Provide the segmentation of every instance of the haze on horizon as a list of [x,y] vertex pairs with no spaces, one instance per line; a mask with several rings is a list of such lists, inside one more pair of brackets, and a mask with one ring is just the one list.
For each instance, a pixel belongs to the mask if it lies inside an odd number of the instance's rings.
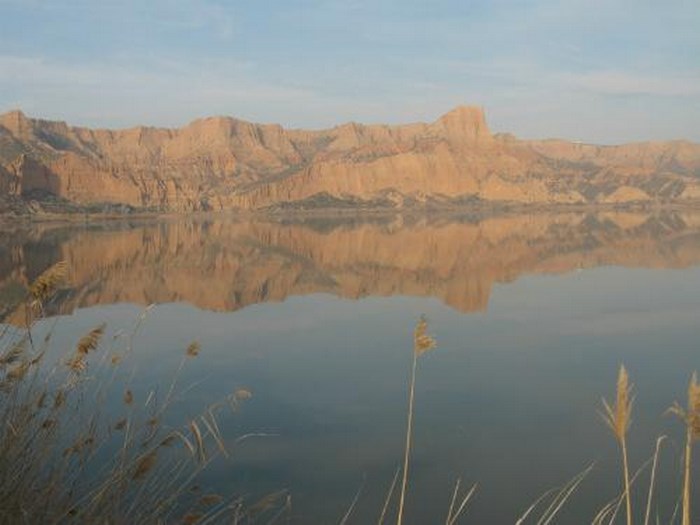
[[492,131],[512,132],[522,138],[558,137],[588,142],[609,143],[683,138],[700,142],[700,9],[696,0],[671,0],[665,3],[627,0],[519,1],[314,0],[253,2],[202,0],[155,0],[146,3],[133,0],[0,0],[0,112],[18,108],[32,116],[66,121],[77,126],[122,127],[137,125],[177,126],[206,115],[230,115],[257,122],[277,122],[288,127],[324,128],[348,121],[371,123],[400,123],[431,120],[459,104],[484,106]]

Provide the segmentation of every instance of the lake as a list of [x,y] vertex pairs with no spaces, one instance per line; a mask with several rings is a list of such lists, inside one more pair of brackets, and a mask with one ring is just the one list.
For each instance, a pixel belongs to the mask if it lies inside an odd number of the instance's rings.
[[[201,482],[214,490],[257,497],[283,488],[292,493],[293,523],[338,523],[357,492],[361,491],[351,523],[375,523],[396,468],[402,463],[415,323],[424,314],[438,346],[418,360],[412,456],[405,523],[444,523],[456,478],[466,487],[479,483],[462,523],[512,523],[546,490],[564,483],[595,461],[594,468],[564,508],[560,523],[589,523],[597,510],[621,491],[617,445],[600,416],[601,397],[613,398],[618,368],[624,362],[635,385],[636,399],[630,436],[630,457],[633,471],[649,458],[660,433],[670,436],[662,450],[655,512],[670,517],[679,492],[683,426],[664,413],[674,400],[684,401],[690,372],[700,368],[700,213],[661,211],[653,213],[570,213],[497,216],[377,216],[344,218],[248,219],[217,217],[7,226],[0,235],[0,314],[5,325],[22,325],[21,291],[43,271],[61,259],[68,263],[68,284],[47,307],[46,325],[55,323],[54,349],[71,348],[79,337],[102,321],[110,334],[130,327],[148,305],[154,304],[134,340],[134,371],[138,386],[168,384],[191,340],[201,343],[201,354],[188,364],[179,383],[189,387],[168,416],[183,423],[211,403],[240,387],[253,394],[240,410],[221,419],[222,432],[234,452],[230,460],[215,463]],[[635,487],[635,498],[645,499],[648,469]],[[260,434],[236,444],[238,436]]]

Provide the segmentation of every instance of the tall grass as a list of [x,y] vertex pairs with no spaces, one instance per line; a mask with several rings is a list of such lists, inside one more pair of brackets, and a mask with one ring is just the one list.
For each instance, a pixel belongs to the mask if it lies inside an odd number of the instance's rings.
[[168,425],[166,416],[172,403],[179,373],[189,360],[197,358],[201,350],[198,343],[191,343],[183,352],[181,364],[171,382],[164,399],[159,400],[157,388],[142,393],[131,386],[129,373],[119,371],[127,363],[133,348],[133,340],[146,315],[140,316],[130,331],[110,335],[105,324],[99,324],[80,337],[69,351],[61,355],[51,355],[53,331],[50,327],[42,338],[37,339],[38,325],[47,303],[66,277],[66,265],[60,263],[43,273],[28,289],[25,308],[26,327],[14,330],[6,326],[0,335],[0,524],[49,524],[70,523],[93,524],[212,523],[224,520],[229,523],[275,522],[290,509],[290,501],[286,492],[280,492],[256,503],[247,502],[236,496],[207,492],[198,487],[198,479],[209,464],[230,455],[217,423],[223,410],[237,410],[252,394],[246,389],[236,390],[195,417],[179,426]]
[[[184,348],[178,367],[161,401],[156,390],[138,392],[119,372],[131,355],[134,341],[148,310],[137,319],[130,331],[111,334],[103,323],[82,334],[66,354],[49,359],[53,329],[37,340],[37,324],[43,317],[45,306],[66,277],[67,267],[61,262],[43,273],[28,290],[25,308],[26,327],[13,334],[7,326],[0,335],[0,524],[69,523],[101,524],[200,523],[276,523],[285,516],[291,517],[291,497],[288,491],[275,492],[252,504],[236,496],[202,490],[196,481],[211,462],[229,457],[230,451],[219,429],[219,417],[223,409],[235,411],[252,395],[246,388],[237,390],[178,427],[166,424],[166,415],[174,400],[180,376],[189,361],[198,358],[203,350],[196,341]],[[625,366],[619,367],[614,402],[603,401],[602,416],[619,446],[622,466],[622,493],[603,506],[590,521],[593,525],[614,524],[624,504],[626,525],[634,525],[632,487],[642,472],[651,464],[644,525],[650,524],[659,455],[665,436],[658,438],[653,456],[632,474],[628,453],[628,439],[634,402],[633,387]],[[414,328],[402,464],[396,471],[379,516],[379,525],[395,511],[397,525],[403,525],[409,485],[418,363],[422,356],[437,346],[429,332],[427,320],[421,316]],[[700,435],[700,386],[694,373],[690,381],[686,408],[676,403],[670,410],[685,423],[685,447],[680,514],[681,525],[691,525],[692,450]],[[515,524],[553,525],[592,471],[592,464],[561,486],[547,491],[528,507]],[[476,490],[476,484],[464,491],[458,478],[451,493],[446,495],[447,509],[444,525],[458,525]],[[350,523],[363,489],[359,490],[340,522]],[[676,513],[666,521],[656,520],[657,524],[676,525]],[[398,487],[398,502],[392,510],[392,499]]]
[[619,444],[622,457],[623,469],[624,491],[624,496],[626,508],[627,525],[632,525],[633,521],[630,488],[630,479],[627,446],[627,433],[630,427],[633,402],[632,391],[632,386],[629,382],[628,374],[623,364],[619,370],[617,383],[615,404],[612,406],[603,398],[603,405],[604,409],[603,418],[606,423],[610,428]]
[[[628,454],[628,434],[630,429],[634,402],[633,387],[626,368],[621,364],[617,377],[614,403],[602,400],[603,409],[601,413],[604,421],[612,432],[620,449],[622,478],[622,492],[598,511],[590,520],[591,525],[614,525],[624,503],[626,525],[634,525],[634,511],[632,487],[642,473],[651,466],[644,510],[644,525],[651,524],[651,513],[654,502],[659,459],[662,445],[667,438],[663,436],[658,437],[652,456],[632,474]],[[397,525],[402,525],[409,477],[415,397],[415,389],[418,361],[421,355],[437,346],[433,337],[427,334],[427,320],[421,316],[414,330],[412,364],[409,385],[407,420],[403,461],[403,467],[397,470],[383,505],[378,524],[382,525],[388,513],[391,500],[398,477],[401,472],[401,486],[397,512]],[[700,385],[697,380],[697,375],[693,373],[688,390],[687,409],[676,404],[669,410],[681,418],[686,426],[686,431],[681,512],[681,525],[691,525],[691,468],[693,443],[700,438]],[[514,524],[535,523],[539,525],[552,525],[571,498],[575,495],[595,466],[591,464],[564,485],[547,491],[524,511]],[[458,478],[451,496],[445,524],[456,525],[476,489],[476,484],[459,497],[460,482]],[[656,515],[656,524],[675,525],[677,517],[675,511],[666,522]],[[588,522],[585,518],[580,517],[579,523]]]
[[401,525],[403,521],[403,516],[405,501],[408,479],[410,456],[412,434],[413,426],[413,418],[417,362],[419,357],[428,351],[436,347],[436,343],[432,336],[427,334],[427,320],[422,316],[417,323],[414,332],[414,340],[412,362],[412,369],[409,387],[409,400],[405,441],[403,466],[401,486],[397,517],[397,525]]
[[694,372],[689,383],[687,399],[687,408],[683,408],[676,402],[669,410],[678,416],[685,423],[686,429],[686,435],[684,461],[683,490],[682,503],[682,525],[691,525],[691,470],[693,442],[700,438],[700,386],[697,381],[697,373]]

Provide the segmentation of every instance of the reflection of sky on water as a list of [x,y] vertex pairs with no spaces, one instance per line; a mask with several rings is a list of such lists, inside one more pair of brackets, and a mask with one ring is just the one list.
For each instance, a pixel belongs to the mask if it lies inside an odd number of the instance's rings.
[[[171,416],[186,418],[241,385],[252,389],[254,396],[240,414],[223,419],[224,432],[230,440],[249,431],[273,434],[243,443],[230,463],[221,463],[211,471],[209,482],[233,491],[258,494],[284,487],[292,489],[295,513],[300,523],[337,521],[365,478],[366,483],[358,511],[359,524],[376,516],[395,467],[401,459],[413,322],[425,312],[439,347],[419,360],[414,455],[408,510],[415,524],[444,516],[455,477],[462,476],[465,483],[479,482],[479,491],[468,513],[471,523],[510,522],[545,490],[568,479],[594,460],[600,460],[594,473],[568,508],[573,515],[585,511],[589,517],[613,495],[618,487],[616,446],[597,414],[601,396],[612,396],[617,368],[624,361],[638,387],[631,441],[633,464],[638,465],[651,453],[656,435],[665,431],[678,438],[679,424],[661,415],[674,399],[682,400],[690,371],[699,367],[700,269],[648,270],[606,267],[554,276],[528,276],[494,287],[487,312],[463,314],[432,298],[390,297],[354,301],[323,294],[292,297],[282,302],[252,305],[234,313],[210,313],[185,304],[164,304],[151,311],[135,342],[134,360],[140,385],[164,382],[172,375],[188,343],[194,338],[202,343],[202,355],[188,364],[181,385],[197,383]],[[97,323],[107,319],[112,330],[128,326],[141,310],[128,304],[85,308],[59,321],[56,346],[65,346]],[[668,460],[660,474],[673,487],[674,465]],[[661,501],[666,506],[673,497],[668,493]]]

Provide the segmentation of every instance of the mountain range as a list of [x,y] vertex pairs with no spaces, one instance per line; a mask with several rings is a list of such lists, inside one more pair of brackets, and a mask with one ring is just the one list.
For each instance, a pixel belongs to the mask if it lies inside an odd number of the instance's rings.
[[509,134],[491,134],[482,108],[457,107],[433,122],[391,126],[350,123],[318,131],[287,129],[275,124],[256,124],[229,117],[204,118],[177,129],[147,127],[113,130],[69,126],[63,122],[34,119],[17,110],[0,115],[0,211],[17,213],[52,210],[141,209],[176,212],[219,210],[290,210],[326,208],[391,209],[509,205],[523,206],[700,204],[700,144],[685,141],[647,142],[610,146],[586,144],[561,140],[520,140]]

